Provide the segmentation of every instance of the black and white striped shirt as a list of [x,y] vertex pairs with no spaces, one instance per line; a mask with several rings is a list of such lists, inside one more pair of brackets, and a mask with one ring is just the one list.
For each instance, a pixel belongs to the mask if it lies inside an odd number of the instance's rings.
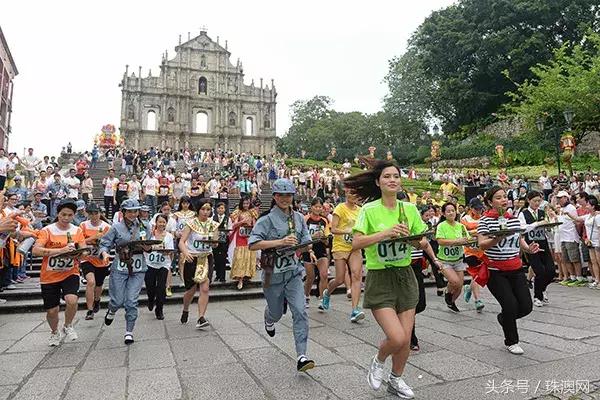
[[[519,256],[520,252],[520,234],[516,233],[511,236],[505,237],[496,245],[484,251],[486,256],[491,260],[502,261],[511,259]],[[497,219],[495,219],[485,216],[483,216],[479,221],[477,229],[477,234],[485,234],[500,230],[500,225]],[[521,228],[520,221],[516,218],[512,217],[506,219],[506,229],[517,229]]]

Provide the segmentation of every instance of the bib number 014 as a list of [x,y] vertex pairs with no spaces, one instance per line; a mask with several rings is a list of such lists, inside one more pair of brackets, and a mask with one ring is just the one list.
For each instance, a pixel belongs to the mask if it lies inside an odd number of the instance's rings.
[[392,262],[401,260],[407,257],[408,246],[405,242],[397,241],[395,242],[389,242],[379,243],[377,246],[377,251],[380,262]]

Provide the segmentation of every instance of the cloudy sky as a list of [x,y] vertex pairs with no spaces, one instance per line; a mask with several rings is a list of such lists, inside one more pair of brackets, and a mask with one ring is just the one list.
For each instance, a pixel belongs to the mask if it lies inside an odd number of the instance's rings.
[[383,82],[389,59],[403,52],[410,34],[432,11],[448,6],[452,0],[391,1],[309,0],[300,2],[280,1],[153,1],[43,1],[3,1],[0,22],[19,71],[15,83],[10,150],[22,153],[24,147],[34,146],[39,154],[55,154],[70,140],[75,150],[91,149],[93,137],[105,123],[119,124],[121,95],[118,86],[127,63],[134,72],[141,66],[145,77],[150,69],[156,77],[162,53],[167,49],[171,58],[180,33],[185,41],[188,31],[194,38],[205,25],[211,38],[220,37],[221,45],[227,39],[233,64],[238,57],[243,61],[247,84],[254,78],[257,84],[262,76],[267,83],[273,77],[278,93],[277,134],[282,136],[290,125],[289,105],[298,99],[307,99],[318,94],[333,97],[336,110],[371,112],[379,111],[387,88]]

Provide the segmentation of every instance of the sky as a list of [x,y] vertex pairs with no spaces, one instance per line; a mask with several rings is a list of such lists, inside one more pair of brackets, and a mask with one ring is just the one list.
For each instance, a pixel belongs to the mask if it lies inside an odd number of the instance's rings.
[[431,12],[453,4],[451,0],[392,1],[374,0],[369,2],[349,0],[261,1],[205,1],[105,0],[101,2],[61,0],[3,1],[0,23],[19,72],[14,82],[12,125],[9,149],[22,155],[24,147],[34,147],[38,155],[55,154],[70,141],[75,151],[91,149],[94,137],[105,123],[119,125],[121,101],[120,83],[127,63],[131,72],[142,66],[143,76],[158,75],[161,56],[166,49],[173,58],[180,33],[184,42],[189,31],[194,38],[203,26],[214,41],[219,36],[222,46],[227,39],[233,65],[239,57],[244,66],[245,83],[274,80],[277,91],[277,135],[282,136],[290,126],[289,106],[295,101],[323,94],[332,98],[336,111],[373,113],[380,110],[387,88],[383,80],[388,70],[388,61],[404,52],[410,35]]

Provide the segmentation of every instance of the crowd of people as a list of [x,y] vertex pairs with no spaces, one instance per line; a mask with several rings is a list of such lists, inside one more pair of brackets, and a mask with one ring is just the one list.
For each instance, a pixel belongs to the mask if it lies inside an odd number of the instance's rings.
[[[54,157],[37,158],[31,148],[23,158],[0,150],[2,289],[11,290],[28,279],[26,254],[42,257],[40,280],[43,301],[51,333],[50,346],[78,339],[74,327],[80,284],[85,284],[86,320],[95,319],[107,277],[109,301],[103,323],[110,326],[121,307],[125,310],[124,343],[133,344],[141,289],[145,286],[149,309],[162,321],[166,298],[172,295],[173,275],[179,275],[185,289],[179,322],[187,324],[193,299],[198,292],[196,322],[198,330],[210,326],[207,315],[211,283],[231,280],[239,290],[261,270],[266,303],[264,319],[266,333],[273,338],[276,324],[289,307],[292,314],[298,372],[315,367],[307,348],[309,332],[307,311],[316,281],[317,310],[325,313],[331,308],[334,291],[343,284],[352,305],[349,323],[361,323],[368,308],[386,336],[370,365],[368,383],[376,391],[382,383],[384,362],[391,356],[393,365],[387,390],[407,399],[414,394],[402,377],[409,351],[420,351],[414,317],[426,307],[424,280],[428,275],[435,279],[437,293],[452,313],[461,312],[456,302],[461,296],[480,313],[485,307],[480,291],[486,286],[502,307],[498,317],[509,353],[522,354],[516,321],[536,308],[550,305],[547,287],[556,281],[568,287],[600,288],[600,215],[598,175],[590,171],[568,178],[562,173],[552,179],[545,171],[535,183],[516,175],[511,181],[503,170],[494,179],[486,172],[436,171],[431,178],[441,181],[439,189],[418,193],[402,186],[403,171],[391,161],[364,160],[365,169],[351,175],[349,164],[337,169],[287,167],[285,157],[210,151],[110,150],[103,154],[96,148],[79,156],[72,165],[58,165]],[[95,198],[90,170],[103,158],[109,162],[107,174],[102,180],[103,198]],[[480,195],[461,201],[467,186],[481,187]],[[273,194],[270,207],[260,203],[260,193],[268,188]],[[59,305],[65,303],[64,325],[59,331]],[[229,205],[233,194],[241,196],[238,205]],[[328,279],[333,262],[333,279]],[[472,277],[465,285],[465,273]]]

